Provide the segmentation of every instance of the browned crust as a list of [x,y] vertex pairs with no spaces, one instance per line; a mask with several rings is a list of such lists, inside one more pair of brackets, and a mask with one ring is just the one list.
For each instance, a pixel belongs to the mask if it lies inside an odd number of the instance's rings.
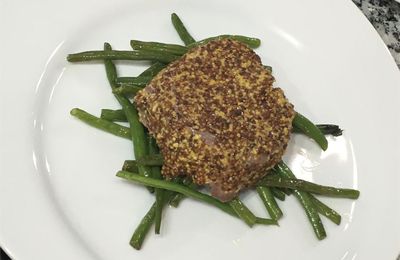
[[229,199],[240,190],[253,184],[265,175],[268,169],[274,166],[281,158],[286,148],[290,135],[292,122],[294,115],[293,105],[288,102],[281,89],[272,87],[274,79],[270,72],[263,68],[260,58],[244,44],[231,40],[219,40],[192,49],[180,59],[172,63],[155,77],[146,88],[137,94],[135,101],[139,111],[140,119],[147,127],[150,133],[155,137],[164,157],[163,175],[168,178],[180,175],[189,175],[196,184],[207,184],[211,186],[213,194],[223,200]]

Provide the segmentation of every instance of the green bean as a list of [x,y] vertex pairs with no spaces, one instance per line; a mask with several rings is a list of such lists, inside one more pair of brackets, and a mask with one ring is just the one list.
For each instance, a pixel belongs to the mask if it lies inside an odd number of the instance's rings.
[[139,77],[150,77],[152,78],[157,75],[160,71],[166,67],[166,65],[162,63],[158,62],[154,62],[153,64],[139,75]]
[[160,230],[162,217],[162,213],[164,206],[164,201],[166,198],[164,197],[165,191],[162,189],[157,189],[155,190],[156,196],[156,200],[157,204],[155,220],[155,232],[156,234],[160,234]]
[[328,148],[328,142],[324,135],[319,128],[314,125],[311,121],[302,115],[297,112],[294,118],[292,123],[294,127],[300,130],[306,135],[315,140],[324,151]]
[[[184,198],[186,198],[186,196],[180,193],[175,192],[171,192],[172,194],[169,200],[168,201],[169,205],[175,207],[176,209],[180,201]],[[197,188],[193,188],[183,183],[186,178],[181,177],[183,176],[179,176],[174,178],[171,181],[177,184],[182,185],[182,184],[189,187],[190,188],[195,189]],[[176,202],[172,202],[176,200],[179,200]],[[174,205],[170,204],[173,203]]]
[[[180,193],[178,193],[174,195],[169,202],[169,206],[170,205],[176,208],[179,204],[186,196]],[[187,187],[195,190],[199,188],[197,184],[196,186],[195,182],[194,184],[190,178],[187,178],[183,179],[183,185],[187,186]]]
[[119,86],[123,85],[128,86],[144,87],[145,86],[151,81],[152,77],[143,76],[140,76],[136,77],[118,77],[116,80],[116,85]]
[[318,129],[325,135],[341,136],[343,132],[343,131],[338,125],[328,124],[317,124]]
[[[157,188],[155,190],[156,201],[155,222],[155,233],[159,235],[160,231],[162,216],[163,206],[164,208],[165,193],[163,189]],[[156,143],[155,139],[151,137],[149,137],[149,155],[154,155],[159,154],[159,150]],[[152,177],[158,179],[162,179],[161,170],[162,169],[158,166],[153,166],[152,168],[151,166],[152,172]]]
[[162,69],[166,67],[166,65],[162,63],[158,62],[156,62],[153,64],[147,69],[143,72],[137,77],[121,77],[117,78],[117,86],[119,83],[119,87],[113,90],[113,93],[127,95],[131,96],[136,94],[136,93],[142,89],[140,86],[144,86],[148,84],[154,76],[158,74]]
[[[290,196],[293,192],[293,190],[286,188],[278,188],[270,187],[276,189],[282,192],[288,196]],[[270,169],[268,175],[271,176],[278,176],[278,174],[274,169]]]
[[284,201],[285,199],[285,193],[281,190],[277,188],[271,187],[271,189],[270,187],[271,191],[275,198],[280,199],[278,200]]
[[[175,193],[168,202],[170,206],[177,207],[181,199],[185,198],[186,196],[181,193]],[[171,180],[175,183],[180,184],[178,185],[182,185],[189,186],[185,184],[184,185],[184,180],[188,179],[186,178],[182,178],[184,177],[180,176],[173,179]],[[178,203],[174,202],[172,202],[176,200],[178,200]]]
[[334,223],[338,225],[340,225],[341,221],[341,217],[339,213],[338,213],[334,210],[322,202],[314,196],[310,194],[311,199],[315,206],[319,214],[323,215]]
[[278,222],[276,222],[278,221],[274,219],[270,219],[264,218],[256,217],[256,221],[255,222],[256,224],[269,225],[275,225],[279,226]]
[[[326,237],[326,232],[321,220],[319,216],[316,208],[311,199],[311,195],[307,192],[302,191],[295,189],[294,193],[296,197],[302,205],[311,224],[313,228],[315,234],[320,241]],[[296,179],[295,175],[292,172],[288,166],[281,160],[275,167],[279,175],[285,178],[290,179]]]
[[282,177],[276,176],[267,176],[259,182],[259,185],[270,187],[276,187],[285,188],[296,189],[317,194],[326,196],[342,198],[357,199],[359,196],[359,190],[339,188],[327,186],[320,185],[303,180],[297,179],[290,179]]
[[271,73],[273,72],[273,71],[272,67],[267,65],[263,65],[263,67]]
[[153,51],[163,53],[167,53],[173,55],[180,56],[184,54],[188,51],[188,48],[185,46],[174,44],[165,43],[157,42],[148,42],[135,40],[131,40],[130,44],[133,50],[136,50],[141,51],[139,50],[148,51]]
[[[138,113],[136,109],[129,100],[129,99],[122,95],[114,94],[115,97],[122,107],[130,126],[130,130],[135,158],[139,159],[148,153],[146,142],[146,136],[144,128],[142,124],[140,123]],[[116,88],[115,81],[117,77],[116,67],[110,59],[105,59],[104,61],[107,77],[109,81],[111,88],[114,89]],[[148,166],[139,165],[139,174],[147,177],[151,176],[151,170]],[[111,45],[105,42],[104,47],[105,51],[111,51]]]
[[138,172],[138,166],[136,161],[134,160],[125,160],[123,165],[122,168],[123,171],[136,172]]
[[140,158],[137,159],[137,162],[142,165],[149,166],[162,166],[163,164],[163,158],[161,154],[156,154],[158,155],[152,155],[144,156]]
[[283,214],[276,201],[270,188],[265,187],[261,186],[256,186],[256,190],[263,203],[269,214],[272,219],[276,219],[276,220],[280,219],[283,215]]
[[169,205],[175,208],[177,208],[182,200],[185,198],[185,195],[184,195],[180,193],[176,193],[174,197],[173,196],[169,202]]
[[[116,68],[113,62],[110,58],[106,57],[103,57],[102,60],[104,61],[106,73],[107,78],[112,89],[116,88],[117,87],[115,82],[116,82],[117,77],[117,73]],[[114,52],[112,49],[111,45],[108,43],[104,43],[104,50],[102,51],[103,53]],[[69,55],[68,54],[67,60],[71,55],[75,55],[76,54],[73,54]]]
[[119,84],[121,85],[117,88],[113,90],[113,94],[118,94],[132,96],[136,95],[136,93],[143,89],[143,88],[123,83],[124,84]]
[[248,226],[252,227],[256,222],[256,216],[247,208],[243,202],[238,199],[234,199],[230,201],[229,204],[231,207],[236,213]]
[[171,181],[159,180],[152,178],[147,178],[142,176],[138,174],[125,171],[118,171],[117,176],[127,180],[129,180],[137,183],[156,188],[160,188],[184,194],[185,196],[190,197],[195,199],[215,206],[221,210],[233,216],[237,216],[234,210],[230,206],[229,204],[220,201],[211,196],[199,192],[189,188],[182,185],[177,184]]
[[[125,114],[122,109],[117,110],[107,109],[102,109],[100,118],[108,121],[115,122],[127,122],[127,120]],[[125,129],[129,132],[131,130],[128,128]],[[130,133],[128,137],[130,140]]]
[[259,47],[261,42],[260,39],[256,38],[249,37],[245,36],[237,35],[221,35],[217,36],[208,38],[202,40],[188,45],[189,48],[205,44],[211,41],[217,40],[228,39],[235,40],[243,43],[247,45],[251,48],[255,48]]
[[155,215],[156,206],[156,202],[154,202],[152,206],[145,216],[143,218],[140,223],[135,230],[132,236],[130,241],[130,245],[137,250],[140,250],[145,237],[152,225],[154,221]]
[[288,196],[290,196],[293,192],[293,190],[286,188],[279,188],[279,190],[286,194]]
[[106,120],[101,118],[96,117],[78,108],[75,108],[70,111],[71,115],[88,124],[91,126],[104,131],[110,133],[114,135],[128,139],[131,139],[130,129],[126,127],[117,124]]
[[[145,237],[150,229],[155,219],[157,205],[155,201],[152,206],[145,216],[143,218],[135,230],[130,241],[130,245],[134,248],[138,250],[140,250],[141,247]],[[171,193],[167,192],[166,191],[165,195],[167,199],[171,196]]]
[[[343,131],[338,125],[328,124],[316,124],[317,128],[325,135],[332,135],[337,137],[342,135]],[[302,131],[296,127],[293,127],[292,130],[293,133],[302,133]]]
[[187,45],[188,45],[195,42],[194,38],[192,37],[177,14],[173,13],[171,15],[171,20],[173,25],[179,36],[186,46]]
[[294,193],[304,208],[310,222],[314,230],[315,235],[316,235],[319,240],[326,238],[326,232],[321,220],[318,214],[318,212],[316,208],[312,202],[311,197],[310,199],[311,194],[306,192],[298,191],[300,190],[295,190]]
[[109,60],[144,60],[157,61],[165,63],[168,63],[175,60],[179,58],[179,56],[173,55],[167,53],[154,51],[146,51],[142,50],[138,51],[123,51],[109,50],[101,51],[98,50],[94,51],[88,51],[79,53],[69,54],[66,59],[70,62],[79,62],[108,59]]

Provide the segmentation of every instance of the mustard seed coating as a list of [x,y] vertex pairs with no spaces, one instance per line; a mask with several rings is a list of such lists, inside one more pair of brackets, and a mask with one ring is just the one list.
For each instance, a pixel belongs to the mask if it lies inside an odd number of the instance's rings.
[[231,200],[242,189],[254,184],[264,176],[270,168],[280,161],[289,141],[294,115],[293,105],[289,103],[281,89],[272,87],[274,79],[270,72],[264,68],[259,57],[247,46],[236,41],[226,39],[211,42],[192,49],[180,59],[173,62],[158,74],[143,90],[138,92],[135,99],[141,121],[155,138],[164,158],[162,174],[167,178],[183,175],[190,176],[196,184],[210,186],[212,195],[223,201]]

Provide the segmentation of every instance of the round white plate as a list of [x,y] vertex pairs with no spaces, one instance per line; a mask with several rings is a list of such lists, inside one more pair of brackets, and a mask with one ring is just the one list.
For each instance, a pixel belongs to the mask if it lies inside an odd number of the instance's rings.
[[[395,259],[400,251],[399,177],[400,87],[400,73],[385,46],[373,28],[349,0],[259,1],[228,0],[224,1],[133,1],[129,0],[107,1],[1,1],[0,22],[2,56],[0,60],[0,132],[0,243],[10,256],[17,260],[84,259],[240,259],[255,258],[296,259]],[[250,229],[241,222],[207,205],[188,199],[177,209],[168,208],[165,212],[161,236],[150,234],[141,251],[135,251],[128,244],[132,231],[155,199],[145,189],[117,178],[115,174],[125,159],[132,158],[132,148],[130,142],[90,128],[68,115],[71,108],[79,107],[98,115],[101,108],[119,108],[110,92],[102,64],[68,64],[65,59],[67,54],[91,49],[101,49],[104,41],[108,41],[117,49],[129,49],[130,38],[180,43],[168,16],[177,11],[196,39],[226,33],[252,35],[262,39],[262,47],[257,50],[265,63],[273,67],[277,85],[283,88],[296,108],[316,122],[338,123],[346,130],[343,137],[329,138],[329,150],[323,153],[313,142],[302,136],[293,137],[285,158],[299,177],[319,183],[361,189],[361,198],[356,201],[341,199],[323,199],[343,215],[342,225],[336,226],[323,218],[329,236],[323,241],[317,241],[301,207],[292,196],[281,204],[285,215],[279,227],[259,226]],[[266,215],[255,193],[247,193],[242,197],[258,215]],[[121,75],[135,75],[144,68],[144,64],[136,66],[127,62],[118,63]]]

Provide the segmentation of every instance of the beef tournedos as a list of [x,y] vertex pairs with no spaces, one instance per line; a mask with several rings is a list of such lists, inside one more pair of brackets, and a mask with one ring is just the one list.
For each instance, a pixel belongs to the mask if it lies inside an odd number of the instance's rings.
[[135,98],[141,122],[148,128],[151,135],[155,137],[164,158],[162,174],[167,178],[183,175],[190,176],[196,184],[209,185],[212,195],[223,201],[228,201],[237,195],[239,191],[254,184],[264,176],[270,168],[280,161],[288,143],[295,113],[292,104],[286,99],[282,90],[273,86],[274,79],[270,72],[263,67],[259,56],[244,44],[233,40],[226,39],[211,42],[191,49],[181,58],[170,64],[155,77]]

